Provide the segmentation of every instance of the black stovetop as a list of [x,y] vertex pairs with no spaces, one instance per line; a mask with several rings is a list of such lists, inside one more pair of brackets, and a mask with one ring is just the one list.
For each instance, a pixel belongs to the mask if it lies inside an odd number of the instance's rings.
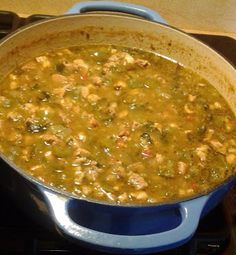
[[[9,254],[24,255],[28,254],[41,255],[48,254],[55,255],[84,254],[82,255],[95,254],[100,255],[105,253],[100,253],[71,244],[56,233],[52,233],[42,227],[33,221],[18,208],[8,195],[0,188],[0,197],[2,206],[0,212],[0,254]],[[194,237],[186,244],[180,247],[158,254],[165,255],[226,255],[231,255],[232,253],[225,252],[231,240],[231,232],[232,226],[228,218],[227,207],[222,203],[217,207],[201,221]],[[41,19],[50,18],[50,16],[42,15],[33,15],[27,18],[20,18],[17,14],[10,12],[0,11],[0,39],[22,26]],[[222,36],[204,35],[198,34],[191,34],[214,48],[236,65],[236,41],[228,37]],[[236,197],[236,188],[233,195]]]
[[[0,189],[1,194],[0,196],[3,207],[0,211],[0,254],[7,254],[24,255],[28,254],[39,255],[44,255],[48,254],[55,255],[59,254],[62,255],[78,254],[89,255],[103,255],[106,253],[97,252],[71,244],[56,233],[50,232],[27,216],[17,207],[9,196],[5,191]],[[216,254],[220,255],[226,248],[229,242],[230,234],[230,228],[224,211],[224,207],[221,204],[216,208],[202,220],[194,237],[185,245],[175,249],[160,253],[160,255],[216,255]]]

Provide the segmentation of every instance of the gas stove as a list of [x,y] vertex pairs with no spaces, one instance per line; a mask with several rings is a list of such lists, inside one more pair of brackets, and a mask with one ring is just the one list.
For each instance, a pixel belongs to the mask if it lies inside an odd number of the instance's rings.
[[[59,236],[57,233],[53,233],[39,225],[22,212],[4,190],[0,186],[0,196],[2,207],[0,211],[0,254],[13,254],[22,255],[31,254],[38,255],[49,254],[54,255],[58,254],[62,255],[77,254],[90,255],[88,254],[100,255],[105,253],[98,252],[73,244]],[[218,206],[203,219],[201,221],[195,235],[188,243],[175,249],[174,249],[157,254],[166,255],[230,255],[236,254],[234,240],[236,240],[236,187],[231,190],[222,203]],[[53,16],[43,15],[33,15],[26,18],[23,18],[14,13],[6,11],[0,11],[0,39],[22,26],[43,19],[50,18]],[[205,35],[199,34],[191,34],[212,47],[222,54],[230,61],[236,65],[236,41],[228,37],[222,36]]]

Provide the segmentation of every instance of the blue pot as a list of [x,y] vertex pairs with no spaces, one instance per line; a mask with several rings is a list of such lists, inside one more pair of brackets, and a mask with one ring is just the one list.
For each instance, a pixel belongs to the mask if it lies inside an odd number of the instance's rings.
[[[66,238],[95,249],[108,252],[132,254],[155,252],[173,248],[187,242],[193,235],[201,218],[219,203],[227,191],[231,188],[235,181],[234,175],[219,186],[186,200],[163,204],[145,205],[115,205],[92,200],[74,197],[70,194],[48,186],[28,175],[7,159],[2,156],[3,160],[0,175],[0,180],[23,209],[43,225],[55,229]],[[84,43],[108,43],[142,48],[154,51],[172,58],[194,70],[212,82],[234,110],[236,106],[234,98],[236,94],[236,71],[226,60],[207,46],[182,32],[162,23],[166,22],[156,13],[144,7],[123,3],[98,1],[100,2],[84,2],[76,5],[64,16],[37,23],[19,30],[5,39],[0,44],[0,56],[3,60],[0,64],[0,75],[4,76],[7,71],[14,67],[16,62],[20,63],[49,49],[62,46],[67,47],[79,42]],[[73,13],[80,13],[94,10],[106,10],[123,12],[140,16],[148,20],[128,16],[92,14],[69,15]]]

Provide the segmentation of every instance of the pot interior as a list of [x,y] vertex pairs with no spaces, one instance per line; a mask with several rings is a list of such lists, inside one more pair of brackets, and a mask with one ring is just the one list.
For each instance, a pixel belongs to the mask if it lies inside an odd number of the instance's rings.
[[182,64],[209,81],[220,93],[224,97],[235,114],[236,114],[236,70],[222,57],[207,46],[193,38],[177,30],[167,26],[137,18],[115,15],[84,14],[78,15],[62,16],[57,18],[39,22],[21,29],[9,36],[0,43],[0,79],[5,77],[10,71],[18,65],[34,57],[52,49],[87,44],[111,44],[119,46],[134,47],[158,53]]

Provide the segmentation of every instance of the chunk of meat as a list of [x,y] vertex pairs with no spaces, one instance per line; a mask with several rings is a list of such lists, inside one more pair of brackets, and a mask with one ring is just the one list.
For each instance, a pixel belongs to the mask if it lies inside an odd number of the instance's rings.
[[82,182],[85,176],[85,174],[82,170],[81,172],[81,168],[80,166],[75,168],[77,168],[76,172],[75,170],[74,184],[77,185],[81,185]]
[[52,81],[58,84],[66,84],[68,80],[66,76],[59,74],[52,74],[51,79],[52,77]]
[[212,148],[216,151],[222,154],[226,154],[226,146],[225,146],[220,142],[217,140],[210,140],[209,143]]
[[61,86],[63,87],[55,88],[53,91],[54,95],[55,95],[61,98],[64,97],[65,94],[68,87],[69,86]]
[[145,201],[148,199],[148,196],[146,192],[144,191],[136,191],[138,192],[133,192],[132,191],[131,196],[138,200]]
[[108,176],[107,174],[106,181],[108,182],[115,183],[117,180],[118,178],[119,177],[114,174],[109,174]]
[[92,187],[85,185],[83,185],[82,188],[82,193],[86,196],[87,196],[92,193]]
[[71,63],[64,63],[66,69],[70,71],[79,71],[82,75],[86,75],[87,74],[89,69],[89,65],[82,59],[76,59]]
[[196,153],[198,157],[199,157],[201,161],[205,161],[207,156],[207,153],[209,149],[209,146],[205,145],[202,145],[196,148]]
[[16,81],[18,78],[18,76],[14,74],[9,74],[9,79],[12,81]]
[[181,176],[182,175],[186,174],[187,170],[187,164],[181,161],[179,161],[178,164],[178,172]]
[[119,65],[123,65],[125,66],[129,64],[134,64],[135,60],[134,59],[129,53],[125,52],[117,52],[109,57],[107,63],[105,63],[103,67],[103,71],[105,74],[109,72],[112,67],[115,67]]
[[86,63],[85,62],[83,59],[75,59],[73,62],[74,67],[77,68],[82,68],[88,70],[89,68],[88,64]]
[[66,109],[71,110],[73,107],[74,106],[73,102],[74,104],[73,100],[72,100],[69,98],[65,97],[65,98],[60,99],[59,103]]
[[86,157],[90,157],[91,155],[91,153],[87,150],[80,147],[76,149],[74,153],[76,157],[77,156]]
[[88,86],[83,86],[85,87],[81,87],[81,93],[82,97],[87,98],[90,92],[90,90]]
[[22,119],[22,115],[16,112],[10,112],[7,114],[7,118],[14,122],[16,122]]
[[228,154],[227,156],[226,154],[226,162],[229,164],[235,164],[236,162],[236,155],[232,154]]
[[190,188],[188,189],[179,189],[179,192],[178,192],[180,196],[182,196],[191,195],[194,191],[194,189]]
[[119,132],[118,136],[121,137],[128,137],[130,134],[129,130],[125,127]]
[[69,114],[67,114],[63,111],[60,111],[59,114],[58,114],[61,119],[65,125],[66,127],[66,123],[67,124],[71,123],[71,119]]
[[129,53],[125,52],[118,52],[112,55],[108,58],[108,62],[111,62],[120,63],[121,60],[121,63],[125,65],[128,64],[132,64],[136,61],[134,59]]
[[47,56],[40,56],[35,58],[36,62],[40,63],[44,69],[45,68],[46,68],[51,66],[51,62],[49,60]]
[[189,94],[188,97],[188,101],[193,102],[195,101],[196,97],[197,96]]
[[156,156],[156,160],[158,163],[162,163],[164,160],[164,158],[162,154],[157,153]]
[[99,174],[103,172],[103,169],[96,166],[92,166],[94,167],[90,167],[86,169],[85,170],[85,176],[88,181],[96,181]]
[[27,63],[22,66],[21,69],[24,71],[36,70],[38,67],[36,63],[34,62],[36,61],[31,61]]
[[99,124],[95,117],[93,116],[92,115],[89,119],[89,125],[91,128],[95,128],[99,126]]
[[136,64],[141,67],[143,68],[147,67],[151,65],[150,62],[144,59],[136,59],[135,61],[135,65]]
[[118,148],[123,148],[127,147],[127,143],[126,143],[128,139],[128,137],[126,136],[122,136],[124,137],[118,137],[116,141],[116,144]]
[[107,112],[111,117],[114,117],[116,114],[117,106],[118,106],[116,102],[111,102],[113,103],[110,103],[108,107]]
[[101,99],[98,95],[94,94],[89,94],[87,97],[88,102],[92,104],[95,104]]
[[34,114],[38,109],[39,108],[35,105],[31,103],[25,103],[27,104],[23,104],[22,106],[24,110],[27,110],[25,111],[32,113],[30,114]]
[[136,121],[133,121],[131,128],[132,131],[134,131],[143,126],[142,125],[142,124]]
[[148,185],[148,184],[144,179],[143,177],[136,173],[131,173],[128,179],[128,184],[132,186],[137,190],[141,190],[146,188]]
[[119,164],[114,164],[112,168],[112,172],[119,178],[123,178],[127,175],[126,174],[124,167],[123,167]]
[[111,68],[116,66],[116,63],[114,62],[109,62],[105,64],[104,63],[103,72],[105,74],[106,74],[110,72]]
[[49,145],[58,143],[60,140],[56,135],[48,134],[43,134],[39,136],[41,137],[40,138],[43,140],[44,140],[45,143]]
[[128,196],[126,192],[122,193],[122,194],[118,196],[118,201],[120,201],[122,203],[127,201],[128,200]]
[[212,129],[207,129],[205,136],[203,140],[205,141],[209,141],[212,137],[214,133],[214,130]]
[[102,83],[102,78],[99,76],[93,76],[91,79],[92,83],[97,86],[100,86]]
[[110,50],[112,54],[118,53],[117,52],[118,50],[113,48]]

